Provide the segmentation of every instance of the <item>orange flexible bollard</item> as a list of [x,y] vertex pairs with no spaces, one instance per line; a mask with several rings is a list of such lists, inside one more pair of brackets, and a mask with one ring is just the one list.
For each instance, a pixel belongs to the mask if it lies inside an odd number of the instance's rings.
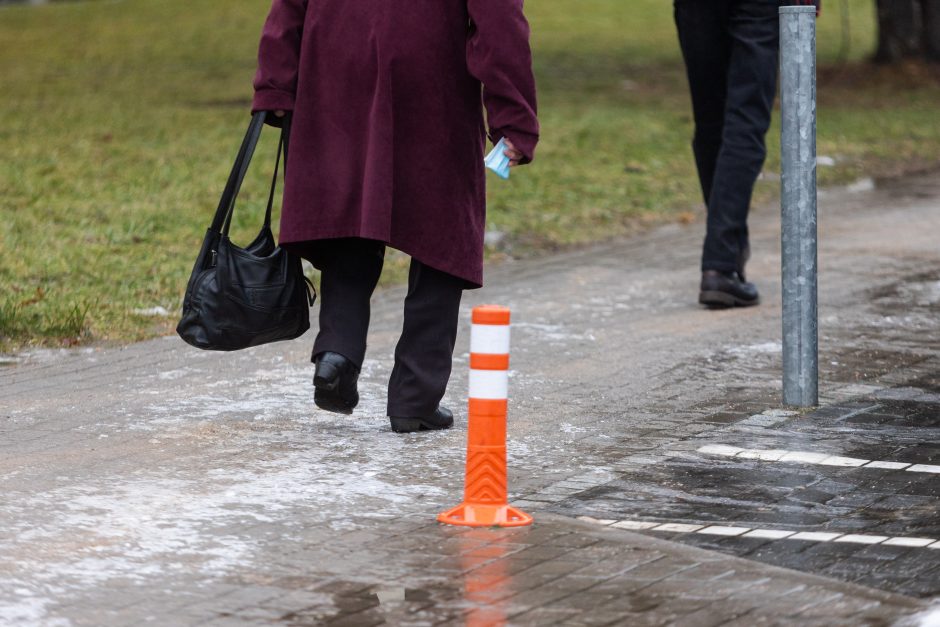
[[455,525],[481,527],[490,526],[510,527],[530,525],[533,521],[531,516],[507,504],[506,423],[508,407],[509,334],[510,312],[508,308],[490,305],[473,308],[472,320],[468,419],[469,421],[464,503],[437,516],[439,522]]

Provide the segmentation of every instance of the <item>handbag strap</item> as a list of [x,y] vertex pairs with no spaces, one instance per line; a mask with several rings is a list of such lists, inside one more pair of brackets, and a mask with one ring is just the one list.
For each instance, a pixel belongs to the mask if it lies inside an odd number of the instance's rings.
[[240,188],[252,156],[257,145],[267,112],[258,112],[253,116],[234,163],[209,230],[219,233],[234,203],[235,198]]
[[[237,196],[240,190],[261,135],[266,119],[271,113],[264,111],[260,111],[253,116],[232,169],[210,229],[223,235],[228,236]],[[290,130],[289,114],[282,122],[282,128],[278,148],[277,159],[269,196],[265,217],[265,227],[270,227],[276,185],[282,151],[285,158],[285,172],[286,170],[287,147]]]
[[264,226],[269,229],[271,225],[272,212],[278,176],[282,153],[284,154],[285,160],[285,176],[286,174],[286,136],[287,130],[282,130],[279,143],[275,167],[270,190],[265,216]]
[[275,191],[278,175],[278,171],[282,153],[284,158],[284,175],[286,180],[289,143],[292,119],[292,112],[286,112],[281,121],[281,131],[275,168],[265,216],[265,227],[270,228]]

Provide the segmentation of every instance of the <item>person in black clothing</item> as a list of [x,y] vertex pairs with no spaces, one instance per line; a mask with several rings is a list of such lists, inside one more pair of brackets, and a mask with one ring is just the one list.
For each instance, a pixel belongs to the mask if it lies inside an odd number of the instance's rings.
[[704,199],[708,210],[707,229],[701,264],[702,278],[699,302],[710,307],[751,306],[759,303],[758,290],[745,279],[745,265],[750,255],[747,220],[753,189],[766,157],[765,135],[769,127],[775,94],[778,68],[779,30],[778,8],[782,4],[818,4],[811,1],[781,2],[777,0],[675,0],[675,19],[691,92],[695,126],[693,150]]

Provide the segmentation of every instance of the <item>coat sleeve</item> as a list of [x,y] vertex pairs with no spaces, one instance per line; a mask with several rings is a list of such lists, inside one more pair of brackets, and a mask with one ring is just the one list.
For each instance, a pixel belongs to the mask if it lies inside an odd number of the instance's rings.
[[263,29],[259,46],[258,61],[258,69],[254,81],[254,94],[252,112],[281,110],[293,111],[296,92],[301,42],[307,4],[307,0],[273,0],[273,4]]
[[523,0],[466,0],[471,22],[471,29],[467,47],[467,60],[470,73],[483,84],[483,101],[486,108],[491,140],[497,142],[503,137],[507,138],[524,154],[523,164],[532,161],[539,136],[535,80],[533,74],[529,39],[530,29],[523,12]]

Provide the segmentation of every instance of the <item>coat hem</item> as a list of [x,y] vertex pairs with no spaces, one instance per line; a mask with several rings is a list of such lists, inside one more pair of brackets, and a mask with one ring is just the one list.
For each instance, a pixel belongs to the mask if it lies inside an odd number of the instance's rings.
[[316,235],[283,237],[279,240],[281,245],[289,247],[323,240],[345,238],[358,238],[379,241],[390,247],[400,251],[428,266],[456,277],[466,282],[466,289],[480,289],[483,285],[482,266],[479,273],[467,273],[450,264],[441,263],[413,250],[410,245],[393,241],[387,236],[374,233],[349,230],[339,230],[326,232],[320,231]]

